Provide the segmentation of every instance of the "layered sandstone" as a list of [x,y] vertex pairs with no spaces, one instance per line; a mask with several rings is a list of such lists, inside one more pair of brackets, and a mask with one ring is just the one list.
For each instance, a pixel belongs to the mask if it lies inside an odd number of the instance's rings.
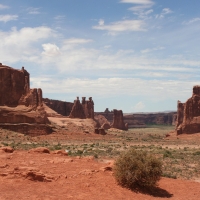
[[15,106],[19,105],[19,101],[23,95],[27,94],[28,93],[30,88],[29,79],[29,74],[22,66],[22,69],[20,70],[16,70],[8,66],[0,64],[0,95],[0,106]]
[[124,123],[123,114],[122,110],[118,110],[114,109],[113,112],[114,116],[113,114],[113,122],[111,126],[113,128],[124,130],[128,130],[128,124],[126,124]]
[[[24,123],[31,124],[41,124],[45,125],[49,122],[47,118],[46,113],[43,106],[42,97],[42,90],[39,88],[30,89],[30,76],[23,66],[21,70],[17,70],[5,65],[0,64],[0,127],[11,129],[19,130],[24,129],[19,125]],[[15,123],[18,126],[14,126]],[[42,131],[38,131],[38,133]],[[29,128],[32,130],[34,129]]]
[[176,128],[177,134],[188,133],[196,133],[200,132],[200,85],[197,85],[193,87],[193,92],[192,97],[188,99],[185,103],[180,103],[182,102],[178,101],[177,108],[177,124]]

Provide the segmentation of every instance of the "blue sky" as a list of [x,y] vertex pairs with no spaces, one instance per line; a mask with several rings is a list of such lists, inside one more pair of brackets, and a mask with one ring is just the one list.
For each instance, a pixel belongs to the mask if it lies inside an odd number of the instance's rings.
[[200,85],[200,14],[199,10],[200,0],[189,1],[177,0],[100,0],[31,0],[27,1],[21,0],[0,0],[0,62],[15,68],[20,69],[23,65],[31,75],[31,88],[42,88],[44,97],[72,102],[78,96],[93,97],[95,104],[95,111],[103,111],[107,108],[112,109],[122,109],[124,113],[133,112],[153,112],[171,110],[176,110],[177,100],[185,101],[191,96],[193,85]]

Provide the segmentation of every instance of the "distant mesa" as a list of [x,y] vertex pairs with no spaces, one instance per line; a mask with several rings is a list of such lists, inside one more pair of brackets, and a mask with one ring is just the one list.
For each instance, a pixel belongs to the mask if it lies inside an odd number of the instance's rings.
[[192,97],[188,99],[185,103],[180,103],[182,102],[178,101],[177,106],[177,122],[176,129],[177,135],[185,133],[191,134],[192,133],[199,133],[200,131],[200,85],[197,85],[193,87],[193,92]]
[[[143,128],[149,125],[167,125],[171,126],[172,125],[176,125],[177,115],[177,114],[178,113],[170,111],[172,112],[166,112],[148,113],[129,113],[123,114],[123,119],[125,124],[128,124],[128,128]],[[104,112],[95,112],[95,118],[96,118],[101,115],[100,119],[102,119],[102,115],[111,125],[113,123],[113,119],[114,111],[109,111],[109,110],[107,107]]]

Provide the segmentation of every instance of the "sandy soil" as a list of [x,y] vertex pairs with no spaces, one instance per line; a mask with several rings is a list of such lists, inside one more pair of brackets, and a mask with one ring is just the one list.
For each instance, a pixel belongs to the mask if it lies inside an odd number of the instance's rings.
[[111,199],[120,200],[139,199],[143,200],[160,199],[166,198],[178,200],[198,200],[200,195],[200,183],[191,181],[162,178],[159,183],[159,187],[151,192],[135,192],[121,187],[117,185],[110,169],[112,166],[113,161],[104,159],[100,160],[96,160],[91,157],[82,158],[78,157],[73,158],[63,154],[45,153],[40,153],[32,151],[15,151],[12,153],[8,153],[0,150],[0,200],[10,200],[14,199],[25,200],[25,199],[44,200],[56,199],[63,200],[70,199],[77,200],[75,199],[113,200]]

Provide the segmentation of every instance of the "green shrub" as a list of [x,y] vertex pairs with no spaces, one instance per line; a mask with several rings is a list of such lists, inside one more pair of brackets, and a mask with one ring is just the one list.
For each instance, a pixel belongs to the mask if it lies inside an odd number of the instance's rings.
[[170,157],[168,158],[173,158],[172,154],[169,150],[165,150],[163,154],[163,158]]
[[192,154],[194,155],[200,155],[200,151],[197,151]]
[[156,186],[157,181],[159,181],[162,174],[162,162],[156,158],[150,155],[143,151],[137,151],[132,148],[127,151],[122,153],[116,160],[113,169],[115,178],[118,183],[119,184],[125,187],[132,189],[139,187],[152,187]]

